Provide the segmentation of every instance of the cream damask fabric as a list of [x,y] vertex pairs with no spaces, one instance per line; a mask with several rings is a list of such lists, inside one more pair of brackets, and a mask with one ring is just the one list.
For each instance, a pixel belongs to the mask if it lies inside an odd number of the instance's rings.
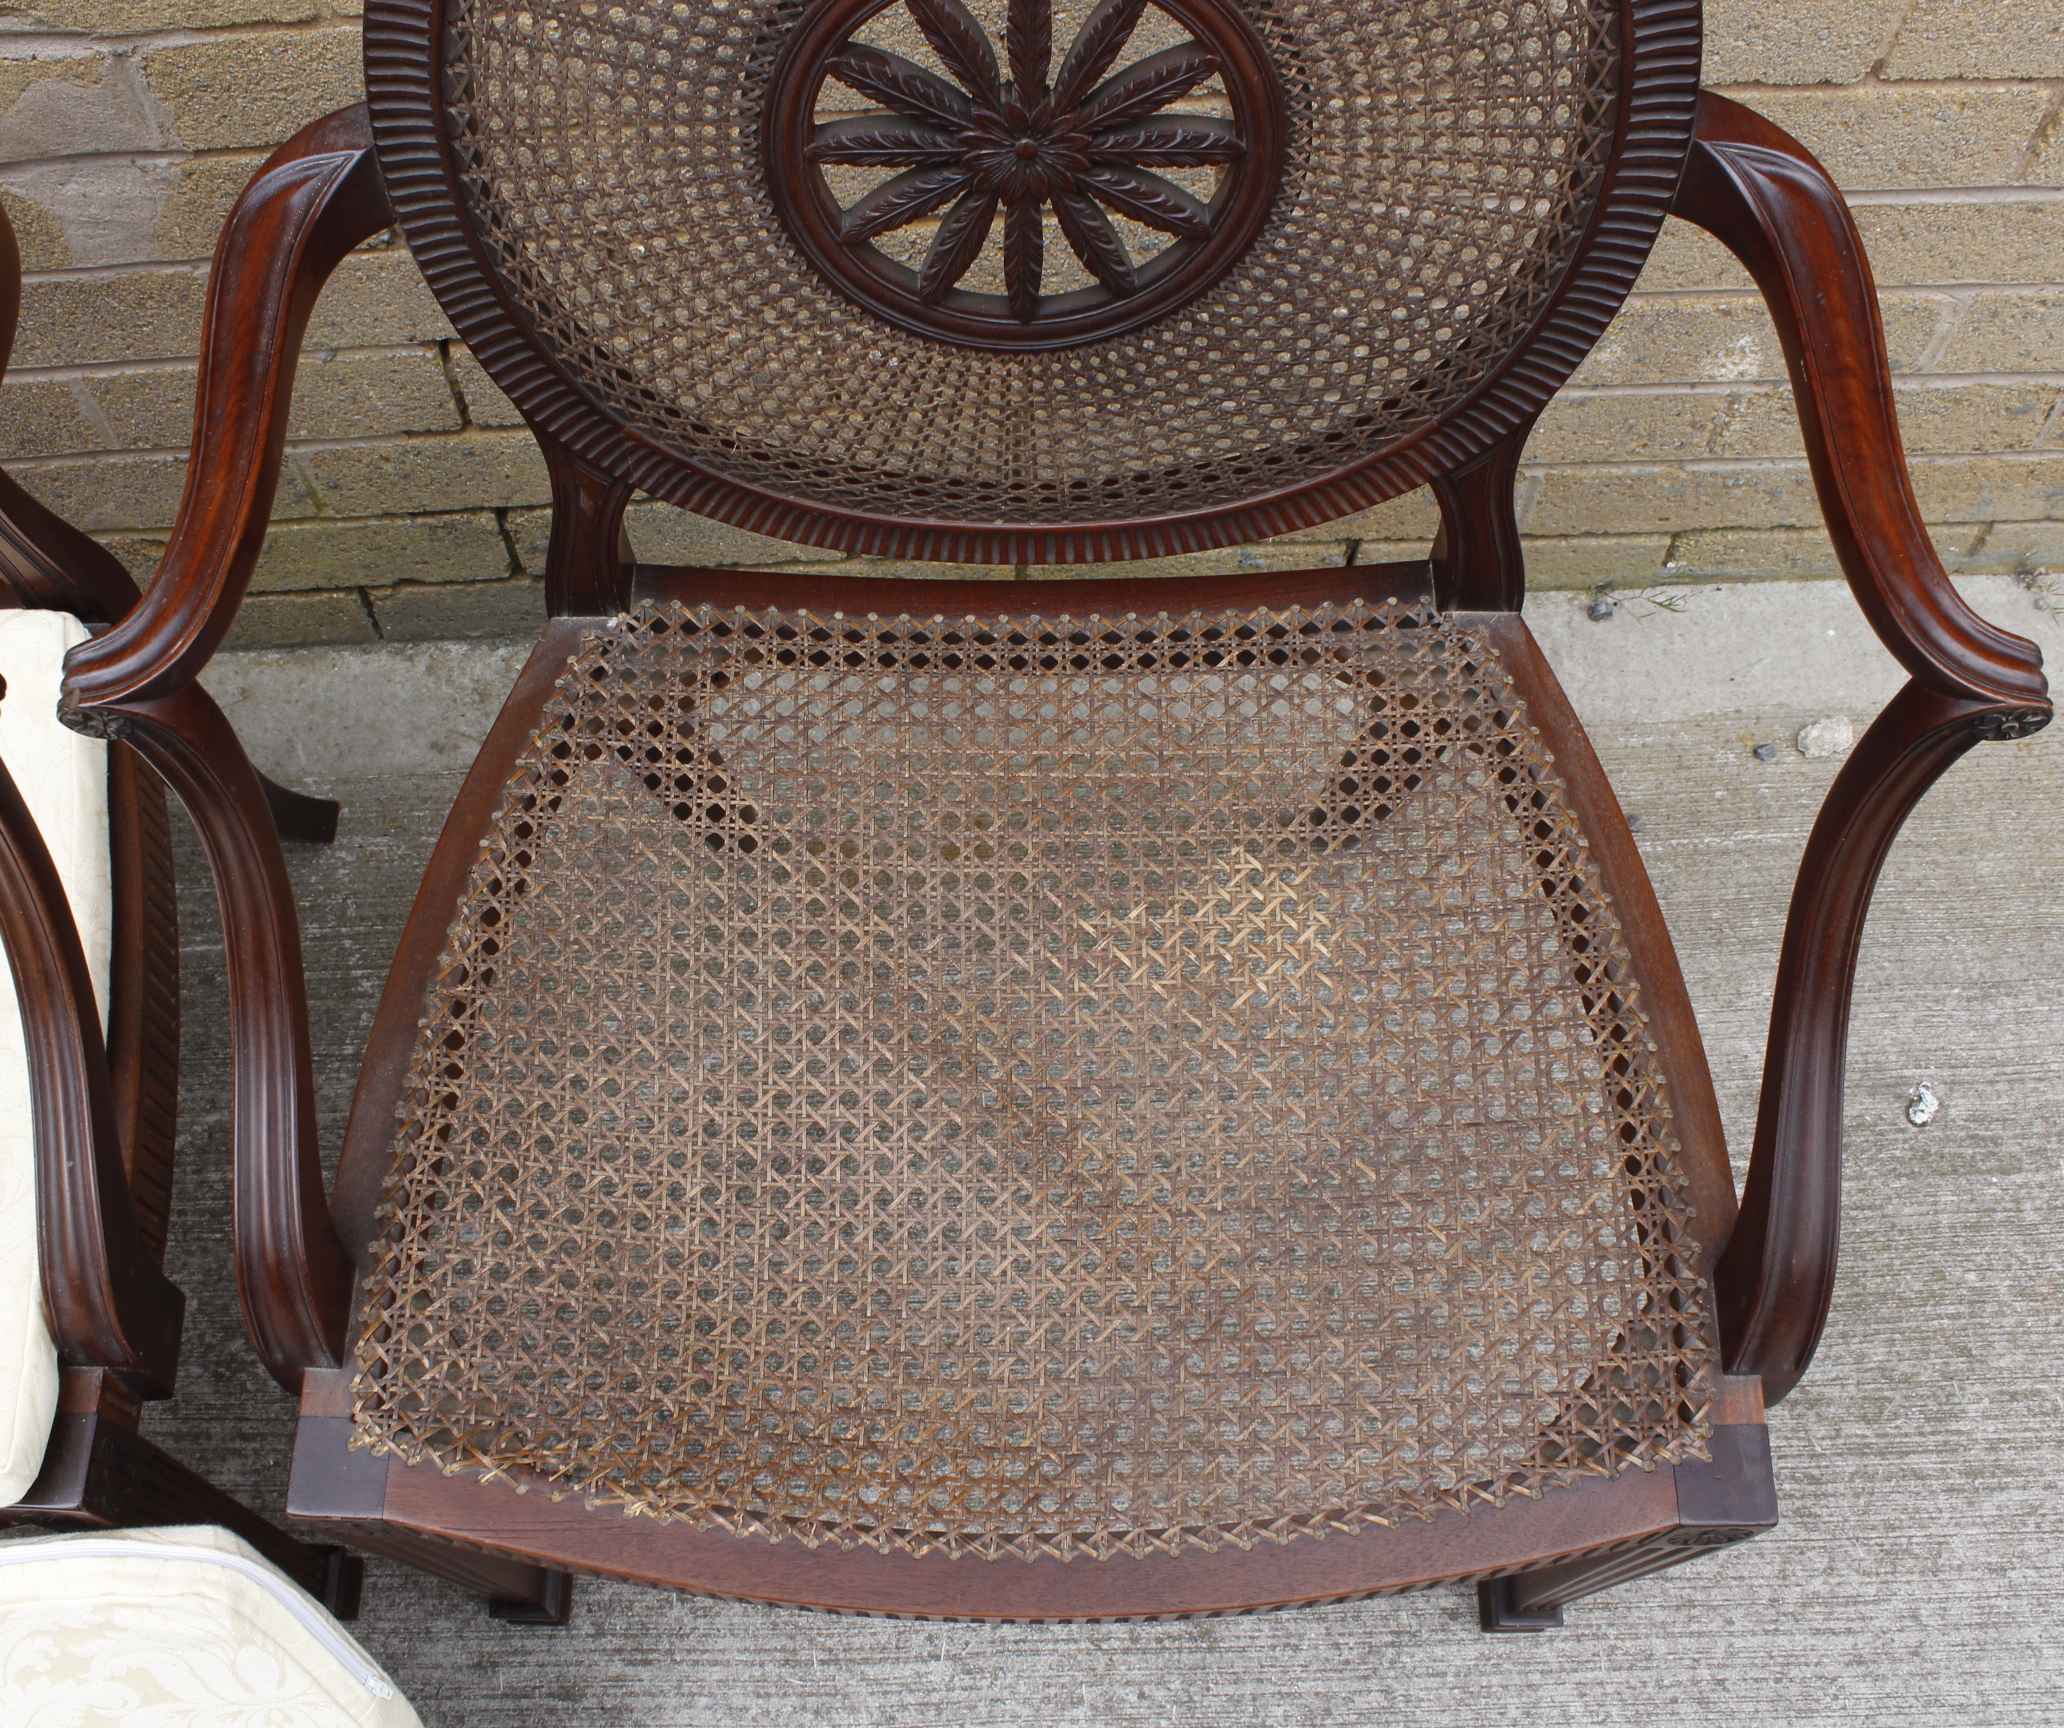
[[13,1728],[421,1728],[420,1719],[379,1667],[317,1603],[238,1538],[221,1529],[198,1526],[0,1542],[0,1723]]
[[[7,685],[0,703],[0,751],[63,880],[104,1016],[112,916],[106,797],[106,745],[62,727],[56,713],[64,653],[89,634],[77,620],[59,612],[17,610],[0,614],[0,673]],[[56,1406],[58,1363],[43,1310],[35,1205],[35,1176],[29,1079],[11,973],[0,964],[0,1506],[17,1503],[40,1471]]]

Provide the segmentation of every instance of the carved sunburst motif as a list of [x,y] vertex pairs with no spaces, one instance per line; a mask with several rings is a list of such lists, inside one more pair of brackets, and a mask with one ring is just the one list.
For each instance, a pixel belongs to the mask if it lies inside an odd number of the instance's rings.
[[929,305],[965,276],[1002,209],[1007,300],[1014,316],[1027,323],[1036,315],[1043,278],[1043,209],[1050,206],[1064,237],[1089,274],[1114,295],[1130,296],[1138,286],[1133,260],[1103,207],[1181,239],[1203,240],[1212,232],[1212,214],[1203,201],[1151,169],[1229,164],[1247,149],[1228,120],[1161,112],[1219,73],[1219,58],[1192,40],[1150,55],[1110,77],[1146,9],[1146,0],[1101,0],[1051,76],[1051,10],[1048,0],[1009,0],[1006,79],[987,35],[959,0],[904,0],[907,10],[960,89],[904,58],[863,43],[851,43],[829,63],[832,77],[890,110],[890,117],[838,119],[820,127],[807,155],[819,163],[907,168],[845,211],[840,238],[849,245],[868,241],[950,205],[919,270],[918,297]]
[[[770,97],[768,164],[776,201],[811,255],[854,296],[910,326],[962,340],[1015,345],[1079,340],[1129,325],[1196,292],[1244,249],[1266,215],[1280,164],[1282,100],[1265,49],[1233,0],[1098,0],[1058,55],[1052,0],[1005,0],[1000,44],[962,0],[898,0],[937,62],[930,68],[856,34],[883,18],[882,0],[829,0],[800,27]],[[971,292],[967,278],[996,234],[1003,296]],[[1052,229],[1079,262],[1088,287],[1053,286]],[[873,244],[923,221],[934,224],[928,244],[898,246],[905,264]],[[1168,42],[1170,17],[1190,38],[1142,53],[1134,44],[1150,11],[1165,12],[1148,41]],[[878,106],[872,113],[836,114],[848,92]],[[856,194],[852,177],[873,171],[888,176]],[[1170,238],[1143,247],[1142,228]]]

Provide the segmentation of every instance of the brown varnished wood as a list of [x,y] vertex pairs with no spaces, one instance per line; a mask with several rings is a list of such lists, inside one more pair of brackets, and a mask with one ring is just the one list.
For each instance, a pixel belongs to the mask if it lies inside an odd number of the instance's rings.
[[1441,523],[1432,551],[1433,580],[1440,609],[1452,612],[1519,612],[1525,600],[1525,565],[1515,506],[1515,485],[1519,462],[1534,421],[1530,419],[1501,438],[1469,465],[1433,479],[1432,488],[1441,512]]
[[464,208],[459,166],[443,119],[446,9],[440,0],[371,0],[364,13],[368,102],[389,195],[425,278],[466,343],[535,432],[553,437],[584,463],[658,498],[761,534],[871,555],[992,564],[1102,562],[1202,551],[1316,526],[1386,500],[1465,464],[1536,414],[1587,354],[1637,278],[1676,189],[1689,141],[1702,35],[1698,0],[1621,0],[1619,28],[1627,63],[1614,99],[1615,140],[1588,231],[1533,327],[1476,389],[1431,425],[1319,479],[1188,514],[1098,525],[919,520],[808,505],[687,460],[614,416],[545,345],[499,277]]
[[1795,1385],[1815,1351],[1832,1297],[1839,1234],[1843,1073],[1855,964],[1877,872],[1908,813],[1951,763],[1982,738],[2023,736],[2049,721],[2051,710],[2038,649],[1980,619],[1951,585],[1923,525],[1904,462],[1875,291],[1857,230],[1833,181],[1805,149],[1751,110],[1707,92],[1677,212],[1711,231],[1745,262],[1769,302],[1785,351],[1817,493],[1848,582],[1875,632],[1912,677],[1844,764],[1811,833],[1792,898],[1778,972],[1754,1146],[1737,1227],[1715,1276],[1729,1371],[1760,1375],[1773,1404]]
[[185,1297],[165,1276],[132,1207],[95,993],[62,882],[8,768],[0,762],[0,928],[19,1001],[33,1105],[37,1212],[45,1311],[62,1362],[111,1369],[143,1397],[169,1397],[175,1380]]
[[[1601,1550],[1672,1545],[1692,1517],[1712,1521],[1714,1495],[1699,1496],[1702,1462],[1637,1470],[1524,1499],[1348,1535],[1135,1558],[982,1562],[742,1538],[651,1519],[626,1519],[615,1506],[591,1506],[542,1482],[492,1482],[350,1449],[348,1375],[311,1375],[305,1389],[290,1507],[294,1515],[353,1539],[417,1540],[446,1546],[447,1555],[512,1556],[544,1568],[619,1577],[733,1599],[848,1614],[989,1621],[1144,1620],[1239,1613],[1357,1599],[1573,1561]],[[1717,1445],[1765,1459],[1760,1480],[1751,1472],[1738,1485],[1744,1513],[1771,1491],[1759,1420],[1718,1429]],[[1737,1400],[1729,1412],[1753,1416],[1754,1405]]]
[[180,1012],[179,940],[175,869],[168,812],[163,782],[124,744],[108,746],[107,767],[112,903],[112,929],[107,1048],[118,1135],[139,1230],[156,1263],[162,1266],[169,1220],[177,1121]]
[[585,465],[556,440],[541,434],[538,439],[552,488],[552,518],[544,579],[549,616],[608,616],[622,611],[628,602],[633,557],[624,525],[624,512],[633,488]]
[[394,220],[368,142],[363,108],[352,108],[313,124],[268,160],[236,203],[218,245],[209,284],[192,457],[174,532],[148,596],[112,629],[75,650],[68,662],[66,705],[80,713],[169,696],[189,682],[220,644],[262,548],[283,452],[288,406],[303,330],[324,280],[349,250]]
[[1616,912],[1641,990],[1640,1007],[1655,1045],[1654,1060],[1663,1077],[1701,1253],[1700,1270],[1709,1277],[1735,1226],[1736,1202],[1727,1146],[1706,1055],[1670,933],[1626,819],[1586,733],[1524,621],[1510,612],[1497,612],[1463,620],[1485,630],[1564,780],[1566,796],[1587,840],[1606,894]]
[[1913,677],[1950,696],[1985,701],[2002,713],[2024,709],[2030,730],[2050,714],[2039,649],[1980,618],[1951,585],[1921,519],[1901,445],[1876,293],[1862,241],[1837,186],[1809,151],[1775,125],[1737,103],[1707,91],[1700,96],[1696,137],[1674,213],[1709,230],[1743,261],[1769,304],[1785,354],[1815,486],[1841,565],[1859,604],[1885,646]]
[[84,1530],[209,1523],[233,1531],[343,1620],[357,1616],[364,1565],[336,1545],[304,1543],[211,1484],[135,1430],[135,1407],[125,1402],[119,1387],[103,1370],[66,1369],[62,1381],[59,1409],[41,1470],[21,1500],[3,1514],[7,1519]]
[[264,789],[229,723],[203,689],[191,683],[172,695],[151,701],[127,700],[104,720],[145,756],[181,798],[207,855],[225,942],[233,1057],[233,1128],[237,1270],[247,1327],[261,1361],[291,1391],[304,1369],[340,1361],[351,1270],[329,1220],[316,1133],[312,1069],[298,918]]

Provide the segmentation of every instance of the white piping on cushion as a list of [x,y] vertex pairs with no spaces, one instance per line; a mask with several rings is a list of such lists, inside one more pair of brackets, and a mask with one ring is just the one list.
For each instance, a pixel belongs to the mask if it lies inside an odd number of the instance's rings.
[[0,1543],[0,1567],[74,1558],[153,1561],[168,1560],[195,1562],[225,1568],[260,1586],[293,1615],[300,1625],[366,1689],[382,1699],[395,1697],[395,1688],[334,1625],[329,1616],[304,1590],[264,1562],[202,1546],[155,1541],[146,1543],[111,1537],[71,1537],[54,1542]]
[[[112,912],[106,794],[106,745],[63,728],[56,716],[64,653],[89,635],[76,618],[50,611],[0,610],[0,671],[8,685],[0,706],[0,751],[63,880],[105,1024]],[[0,1507],[17,1503],[40,1474],[56,1409],[59,1379],[56,1352],[44,1315],[36,1214],[36,1177],[27,1065],[21,1024],[9,969],[0,961]]]

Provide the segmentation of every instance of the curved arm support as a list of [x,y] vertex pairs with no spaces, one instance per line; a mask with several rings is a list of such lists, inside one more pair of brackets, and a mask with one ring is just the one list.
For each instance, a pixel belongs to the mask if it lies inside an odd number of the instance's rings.
[[1922,522],[1905,465],[1875,289],[1859,234],[1837,187],[1819,163],[1788,134],[1742,105],[1707,92],[1700,95],[1694,141],[1673,213],[1709,230],[1744,263],[1770,306],[1785,353],[1814,482],[1831,537],[1853,593],[1882,642],[1913,677],[1944,693],[2049,712],[2040,651],[1975,614],[1951,585]]
[[41,1278],[47,1317],[63,1363],[111,1369],[138,1397],[169,1397],[174,1387],[184,1308],[184,1294],[165,1277],[139,1226],[126,1177],[113,1092],[91,977],[62,881],[10,772],[0,763],[0,928],[19,1003],[31,1086]]
[[91,712],[165,698],[192,681],[218,647],[243,596],[267,529],[282,456],[293,378],[308,317],[326,277],[353,248],[394,221],[372,147],[362,104],[317,122],[296,136],[260,169],[233,208],[216,251],[208,290],[193,448],[177,523],[158,574],[141,603],[116,627],[74,649],[68,659],[64,706],[84,730],[93,730]]
[[1839,1231],[1843,1073],[1856,959],[1877,874],[1906,817],[1947,767],[1981,739],[2023,737],[2052,716],[2039,649],[1978,617],[1951,585],[1922,523],[1904,462],[1874,287],[1855,224],[1827,172],[1790,136],[1742,106],[1706,92],[1676,213],[1710,230],[1742,260],[1765,293],[1783,343],[1819,500],[1851,589],[1880,639],[1912,676],[1844,764],[1814,825],[1794,888],[1777,978],[1755,1141],[1739,1219],[1714,1274],[1727,1371],[1762,1376],[1766,1403],[1776,1403],[1798,1382],[1816,1350],[1834,1287]]
[[273,1376],[296,1393],[305,1370],[342,1364],[352,1269],[331,1220],[320,1161],[301,945],[293,897],[262,781],[225,716],[200,686],[192,684],[156,702],[126,702],[113,728],[173,786],[194,821],[214,880],[225,943],[233,1056],[236,1263],[246,1323],[254,1348]]

